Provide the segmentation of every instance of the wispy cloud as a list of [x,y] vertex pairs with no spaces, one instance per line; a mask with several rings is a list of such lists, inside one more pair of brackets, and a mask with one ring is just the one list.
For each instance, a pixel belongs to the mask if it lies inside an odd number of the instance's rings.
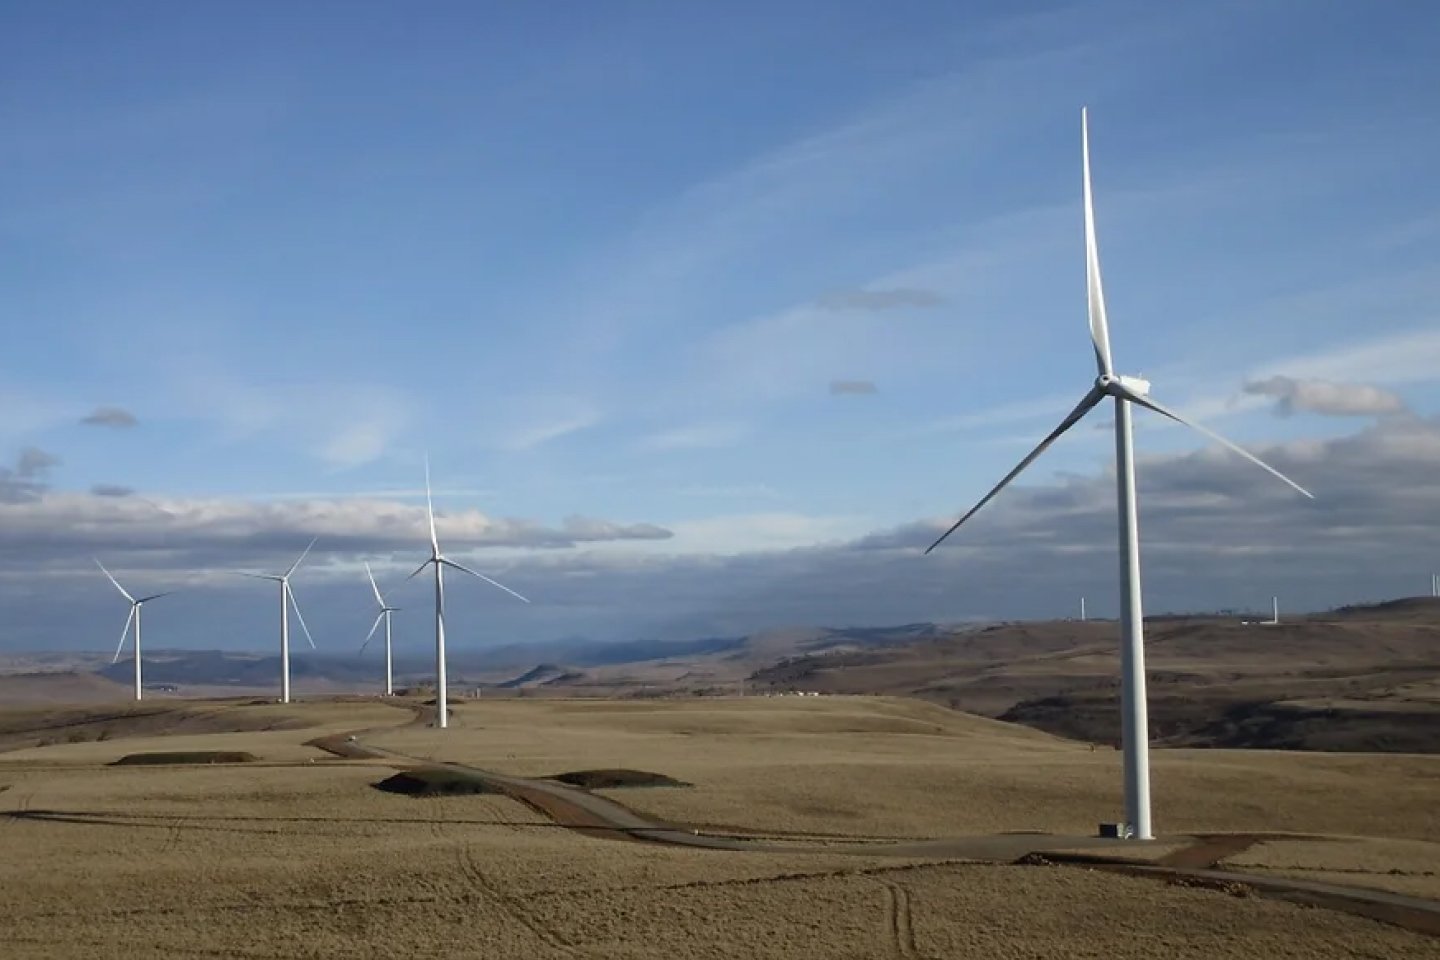
[[61,462],[58,457],[37,447],[26,447],[18,454],[14,467],[0,466],[0,503],[27,503],[38,499],[47,488],[49,474],[52,468]]
[[100,406],[79,421],[83,425],[123,429],[136,426],[138,421],[134,414],[122,408],[113,406]]
[[62,462],[60,457],[37,447],[25,447],[20,453],[15,470],[17,476],[26,479],[37,479],[46,475],[54,467]]
[[320,442],[317,453],[322,460],[336,468],[356,467],[379,459],[402,432],[409,421],[403,411],[380,408],[373,408],[356,421],[338,426],[332,434]]
[[675,492],[682,496],[700,498],[772,500],[780,499],[781,495],[774,487],[761,483],[749,484],[713,485],[696,484],[680,488]]
[[1366,340],[1355,340],[1269,363],[1254,375],[1255,379],[1278,375],[1300,380],[1322,380],[1336,382],[1359,382],[1391,385],[1440,381],[1440,330],[1431,328],[1388,334]]
[[1030,400],[1014,401],[971,412],[936,418],[913,426],[905,432],[909,435],[921,437],[968,431],[1041,419],[1052,419],[1058,422],[1065,412],[1074,406],[1079,397],[1069,398],[1057,395]]
[[732,421],[714,421],[689,424],[653,433],[640,439],[639,446],[644,449],[663,451],[730,447],[740,442],[751,433],[745,424]]
[[878,289],[837,291],[826,294],[817,299],[817,305],[828,310],[850,310],[883,311],[905,308],[933,308],[944,304],[947,300],[940,293],[926,289],[898,287],[889,289]]
[[[423,500],[427,492],[424,487],[402,488],[401,487],[338,492],[318,490],[271,492],[259,492],[248,495],[248,499],[259,501],[314,500]],[[434,487],[430,492],[434,498],[466,497],[473,498],[488,498],[498,495],[496,488],[457,487]]]
[[602,419],[598,411],[587,409],[564,414],[554,418],[534,421],[512,430],[506,434],[502,441],[502,446],[513,451],[530,450],[590,428],[600,423]]
[[98,497],[127,497],[133,495],[136,491],[132,488],[127,486],[112,484],[94,484],[90,490],[91,494]]
[[1273,397],[1277,400],[1276,409],[1281,416],[1288,416],[1298,411],[1310,412],[1330,416],[1380,416],[1399,413],[1406,409],[1403,400],[1393,392],[1369,385],[1313,380],[1300,380],[1283,376],[1274,376],[1266,379],[1245,383],[1244,390],[1246,394]]
[[874,381],[864,380],[832,380],[829,385],[829,391],[831,395],[874,395],[879,391]]
[[864,518],[848,515],[827,516],[774,511],[725,515],[670,523],[675,539],[663,548],[668,552],[729,554],[743,552],[795,549],[830,542],[840,542],[863,533],[869,526]]
[[213,440],[222,443],[234,443],[263,437],[277,439],[299,449],[334,470],[353,468],[378,460],[415,423],[417,406],[410,395],[393,386],[371,383],[324,382],[267,384],[246,382],[213,370],[204,376],[188,370],[172,385],[178,417],[198,420],[217,427]]

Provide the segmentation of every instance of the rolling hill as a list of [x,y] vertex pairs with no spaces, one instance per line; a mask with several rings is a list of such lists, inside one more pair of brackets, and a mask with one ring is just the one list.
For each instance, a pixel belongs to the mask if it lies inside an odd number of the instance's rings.
[[[1211,617],[1157,617],[1146,625],[1152,737],[1167,745],[1440,752],[1440,600],[1417,598],[1303,617],[1273,625],[1244,624],[1238,619]],[[1115,622],[1052,622],[1000,624],[947,633],[911,643],[877,649],[823,653],[790,658],[754,674],[754,685],[767,689],[916,696],[962,710],[1034,726],[1061,735],[1101,743],[1116,742],[1119,734],[1119,628]]]

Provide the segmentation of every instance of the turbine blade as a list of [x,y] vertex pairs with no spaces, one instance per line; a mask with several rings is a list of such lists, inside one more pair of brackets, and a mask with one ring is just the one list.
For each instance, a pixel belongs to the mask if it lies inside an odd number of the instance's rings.
[[128,600],[133,603],[135,602],[134,598],[126,591],[97,558],[94,558],[97,565],[122,595]]
[[1103,375],[1113,374],[1110,343],[1095,228],[1088,139],[1088,109],[1082,108],[1083,195],[1085,230],[1088,305],[1090,331],[1099,373]]
[[438,561],[431,559],[424,562],[406,578],[407,581],[413,578],[425,570],[426,567]]
[[1187,419],[1147,396],[1141,395],[1122,386],[1120,391],[1126,399],[1191,428],[1217,442],[1263,469],[1308,498],[1314,499],[1313,494],[1253,454],[1207,427]]
[[439,562],[459,570],[488,583],[528,604],[531,602],[524,596],[493,579],[452,560],[442,558]]
[[1092,388],[1064,420],[968,512],[957,521],[925,550],[927,555],[993,498],[1036,459],[1057,439],[1072,427],[1104,397],[1105,393],[1097,386]]
[[365,563],[365,568],[373,591],[379,605],[383,608],[385,604],[384,600],[379,590],[372,572],[367,561]]
[[363,653],[369,642],[374,636],[385,615],[385,611],[382,610],[377,616],[370,630],[360,648],[360,653]]
[[171,595],[177,591],[168,591],[140,598],[134,601],[137,605],[146,602],[166,596]]
[[309,630],[306,624],[293,592],[290,588],[288,582],[284,582],[283,588],[300,625],[312,649],[317,649]]
[[299,557],[289,568],[284,575],[287,578],[296,570],[306,557],[317,541],[318,537],[312,539]]
[[126,638],[132,622],[134,618],[137,605],[132,602],[131,608],[123,629],[120,640],[113,658],[112,659],[112,664],[118,662]]
[[285,578],[277,575],[269,575],[235,571],[225,571],[231,575],[236,575],[244,577],[279,582]]
[[425,473],[428,521],[434,555],[438,556],[439,552],[433,506],[431,487],[430,470],[427,451],[425,458]]

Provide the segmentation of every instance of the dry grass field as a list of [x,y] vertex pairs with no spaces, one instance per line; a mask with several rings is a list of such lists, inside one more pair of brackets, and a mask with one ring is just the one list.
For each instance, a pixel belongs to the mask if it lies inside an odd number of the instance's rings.
[[[240,732],[162,734],[113,722],[110,739],[0,752],[0,921],[6,958],[205,957],[1155,957],[1440,957],[1440,940],[1346,914],[1066,867],[1004,866],[797,849],[766,853],[689,849],[579,835],[504,796],[409,798],[371,787],[394,771],[389,761],[339,760],[303,745],[317,735],[367,727],[366,743],[522,775],[607,766],[667,773],[695,787],[616,790],[611,795],[636,809],[678,820],[841,836],[947,836],[1026,829],[1087,833],[1118,809],[1118,756],[1035,732],[907,701],[871,697],[636,702],[515,701],[460,704],[450,731],[407,725],[410,712],[374,702],[176,706],[230,713]],[[1424,879],[1440,771],[1437,758],[1183,752],[1156,755],[1157,820],[1165,831],[1261,829],[1379,838],[1338,842],[1273,841],[1234,858],[1257,868]],[[259,763],[119,768],[108,763],[127,753],[182,749],[245,750]]]
[[[1085,835],[1122,813],[1120,753],[916,701],[892,698],[836,696],[632,701],[473,701],[457,704],[449,731],[408,726],[376,735],[371,742],[411,755],[463,762],[502,773],[539,777],[581,768],[638,767],[693,783],[695,790],[620,791],[613,796],[656,816],[693,823],[743,826],[760,830],[866,836],[934,837],[1030,830]],[[1254,831],[1358,835],[1423,840],[1440,838],[1440,757],[1425,756],[1163,749],[1152,754],[1156,824],[1166,833]]]

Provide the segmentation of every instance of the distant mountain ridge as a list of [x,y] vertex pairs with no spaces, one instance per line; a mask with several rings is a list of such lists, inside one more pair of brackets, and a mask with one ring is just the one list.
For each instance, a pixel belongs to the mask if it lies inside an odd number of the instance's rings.
[[[924,622],[882,627],[788,626],[737,637],[597,643],[575,638],[555,643],[452,652],[450,677],[453,687],[504,696],[654,697],[675,695],[806,692],[908,696],[1090,742],[1111,743],[1118,739],[1119,627],[1115,621],[1057,620],[948,625]],[[1260,623],[1244,614],[1162,614],[1147,619],[1147,659],[1152,739],[1162,745],[1425,751],[1440,751],[1440,599],[1409,598]],[[221,651],[162,650],[146,653],[146,685],[173,684],[181,696],[195,689],[273,690],[278,683],[279,657]],[[292,657],[292,675],[303,691],[375,693],[381,677],[379,657],[299,651]],[[44,699],[117,697],[129,687],[133,665],[125,660],[93,671],[75,665],[67,679],[27,681]],[[422,686],[434,676],[427,650],[395,659],[397,681]],[[95,664],[90,655],[77,655],[66,662]],[[17,662],[29,666],[43,661],[29,654]]]

